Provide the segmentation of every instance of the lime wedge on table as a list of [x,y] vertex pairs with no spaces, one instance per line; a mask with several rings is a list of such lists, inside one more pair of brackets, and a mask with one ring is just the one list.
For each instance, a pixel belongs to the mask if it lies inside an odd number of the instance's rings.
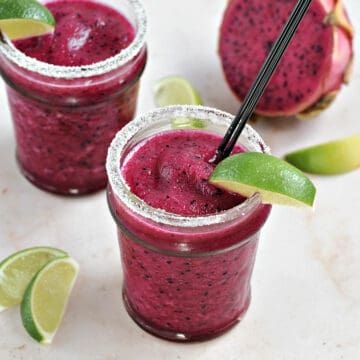
[[77,263],[71,257],[63,257],[51,261],[42,268],[33,279],[26,290],[23,301],[21,305],[21,315],[23,324],[29,335],[39,342],[44,343],[51,343],[64,315],[70,294],[74,284],[79,268]]
[[55,21],[50,11],[46,7],[35,0],[0,0],[0,29],[11,39],[16,39],[25,38],[42,35],[52,31],[55,25]]
[[325,175],[338,174],[350,171],[360,167],[360,134],[329,142],[317,145],[289,153],[285,156],[285,160],[302,170],[306,172]]
[[156,105],[161,107],[171,105],[178,104],[201,105],[202,101],[200,96],[198,92],[188,80],[183,77],[179,76],[169,76],[161,79],[156,82],[155,87],[155,101]]
[[[198,92],[195,88],[186,78],[179,76],[168,76],[157,81],[155,85],[154,92],[155,102],[157,106],[162,107],[170,105],[202,105],[203,103],[201,98]],[[200,119],[190,118],[177,118],[172,120],[172,128],[175,129],[187,128],[194,129],[199,129],[205,127]]]
[[271,155],[254,152],[245,152],[239,154],[233,155],[221,161],[215,168],[209,180],[209,182],[220,188],[249,197],[255,193],[259,193],[263,203],[278,204],[297,206],[312,206],[314,202],[316,190],[312,182],[298,169],[284,161]]
[[59,249],[48,247],[33,247],[18,252],[8,257],[0,263],[0,311],[20,303],[22,300],[26,288],[35,274],[47,263],[51,260],[57,257],[65,256],[67,254]]

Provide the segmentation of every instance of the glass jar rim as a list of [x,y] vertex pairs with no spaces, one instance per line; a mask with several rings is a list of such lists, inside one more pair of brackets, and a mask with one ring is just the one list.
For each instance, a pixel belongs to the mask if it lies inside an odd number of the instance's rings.
[[32,72],[34,72],[44,76],[57,78],[70,79],[89,77],[105,74],[124,65],[134,58],[141,50],[145,45],[145,38],[147,26],[147,19],[144,7],[139,0],[126,0],[132,7],[136,18],[137,26],[135,37],[128,47],[122,50],[117,54],[104,60],[92,64],[79,66],[66,66],[49,64],[26,55],[15,47],[13,43],[9,39],[6,34],[2,34],[3,39],[0,40],[0,50],[8,59],[20,67]]
[[[193,118],[203,120],[207,120],[216,125],[229,125],[234,117],[229,113],[210,107],[198,105],[172,105],[167,107],[157,108],[144,114],[138,116],[119,131],[114,137],[108,150],[106,165],[106,169],[111,190],[117,198],[127,206],[130,210],[139,215],[150,220],[167,225],[181,227],[192,227],[205,226],[217,224],[247,216],[252,211],[256,209],[261,203],[259,194],[255,194],[236,206],[232,208],[213,215],[201,216],[185,216],[171,213],[161,209],[152,207],[131,192],[129,186],[126,182],[121,173],[120,167],[121,159],[127,144],[138,132],[155,123],[157,119],[172,118]],[[260,152],[270,153],[270,150],[258,133],[249,125],[246,125],[242,132],[241,137],[245,138],[253,144],[255,149],[251,150]]]

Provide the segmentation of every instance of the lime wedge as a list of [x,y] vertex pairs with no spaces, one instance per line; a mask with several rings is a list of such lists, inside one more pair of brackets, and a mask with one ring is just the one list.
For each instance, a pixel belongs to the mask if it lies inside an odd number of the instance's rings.
[[179,76],[169,76],[161,79],[156,82],[154,91],[155,93],[155,102],[157,106],[161,107],[171,105],[181,104],[198,105],[202,105],[202,101],[200,96],[198,92],[188,80],[183,77]]
[[259,193],[263,203],[278,204],[296,206],[313,206],[315,197],[316,190],[313,184],[300,170],[286,162],[271,155],[255,152],[245,152],[228,157],[221,161],[215,168],[209,180],[209,182],[216,186],[231,192],[235,192],[247,197],[249,197],[255,193]]
[[29,285],[25,293],[24,298],[21,304],[21,315],[23,324],[29,335],[39,342],[44,343],[51,343],[61,322],[66,309],[69,297],[77,276],[79,267],[75,260],[69,257],[63,257],[51,261],[44,266],[35,276]]
[[301,170],[310,173],[326,175],[339,174],[354,170],[355,169],[360,167],[360,134],[313,146],[289,153],[285,155],[285,160],[292,164]]
[[0,29],[11,39],[19,39],[42,35],[52,31],[55,25],[55,21],[50,11],[46,7],[35,0],[0,0]]
[[171,128],[174,129],[200,129],[205,127],[205,126],[204,122],[200,119],[192,118],[176,118],[171,120]]
[[[199,93],[189,81],[183,77],[179,76],[169,76],[158,80],[155,85],[154,92],[155,102],[156,106],[162,107],[170,105],[202,105],[203,103]],[[201,119],[189,118],[178,118],[172,119],[171,124],[173,129],[200,129],[204,127],[203,121]]]
[[0,263],[0,311],[20,303],[22,300],[26,288],[35,274],[47,263],[51,260],[57,257],[65,256],[67,254],[63,251],[55,248],[47,247],[33,247],[18,252],[8,257]]

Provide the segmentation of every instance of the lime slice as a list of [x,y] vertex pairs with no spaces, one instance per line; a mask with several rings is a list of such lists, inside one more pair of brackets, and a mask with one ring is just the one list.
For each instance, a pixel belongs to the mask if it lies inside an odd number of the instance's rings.
[[[162,107],[170,105],[202,105],[203,103],[199,93],[189,81],[183,77],[179,76],[170,76],[159,79],[155,85],[154,94],[156,106]],[[172,120],[171,123],[172,129],[200,129],[204,127],[203,120],[192,118],[177,118]]]
[[271,155],[255,152],[245,152],[228,157],[221,161],[214,170],[210,178],[209,182],[228,191],[238,193],[244,196],[249,197],[255,193],[259,193],[263,203],[290,205],[293,206],[313,206],[316,190],[313,184],[300,170],[286,162]]
[[18,252],[8,257],[0,263],[0,311],[20,303],[22,301],[25,290],[33,277],[46,263],[55,258],[67,255],[64,251],[55,248],[47,247],[33,247]]
[[301,170],[310,173],[326,175],[338,174],[348,172],[360,167],[360,134],[358,134],[353,136],[317,145],[289,153],[285,156],[285,160],[297,167]]
[[52,31],[55,25],[55,21],[50,11],[44,6],[35,0],[0,0],[0,29],[11,39],[18,39],[42,35]]
[[29,285],[25,293],[23,301],[21,305],[21,315],[23,324],[29,335],[39,342],[44,343],[51,343],[60,324],[66,309],[67,303],[77,275],[79,267],[75,260],[69,257],[63,257],[51,261],[44,266],[35,276]]

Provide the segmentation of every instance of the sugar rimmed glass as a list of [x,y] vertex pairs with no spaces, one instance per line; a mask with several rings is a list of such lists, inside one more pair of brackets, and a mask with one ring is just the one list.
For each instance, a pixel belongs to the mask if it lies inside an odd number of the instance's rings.
[[[260,231],[269,214],[271,206],[261,204],[258,195],[253,196],[234,208],[210,216],[182,216],[151,207],[131,192],[121,173],[121,165],[124,158],[141,141],[160,132],[171,130],[174,118],[194,118],[201,121],[203,127],[201,131],[213,132],[223,135],[234,116],[213,108],[193,106],[174,106],[155,110],[138,117],[119,132],[111,144],[107,159],[107,171],[109,179],[108,196],[109,207],[118,228],[118,237],[121,253],[123,272],[123,296],[128,313],[142,328],[159,337],[177,341],[205,340],[221,334],[238,322],[244,315],[250,303],[250,282]],[[246,126],[239,140],[246,150],[268,152],[268,148],[260,137],[250,126]]]
[[[133,118],[136,108],[139,80],[146,64],[146,51],[145,38],[147,23],[144,8],[138,0],[118,0],[114,8],[125,16],[135,28],[136,34],[132,43],[118,54],[103,61],[83,66],[63,66],[48,64],[27,56],[15,48],[7,38],[0,40],[0,68],[1,74],[6,83],[9,103],[14,125],[16,141],[16,155],[20,169],[27,179],[42,189],[60,194],[73,195],[90,193],[105,187],[107,182],[105,167],[106,152],[110,142],[117,131]],[[109,6],[115,2],[96,1]]]

